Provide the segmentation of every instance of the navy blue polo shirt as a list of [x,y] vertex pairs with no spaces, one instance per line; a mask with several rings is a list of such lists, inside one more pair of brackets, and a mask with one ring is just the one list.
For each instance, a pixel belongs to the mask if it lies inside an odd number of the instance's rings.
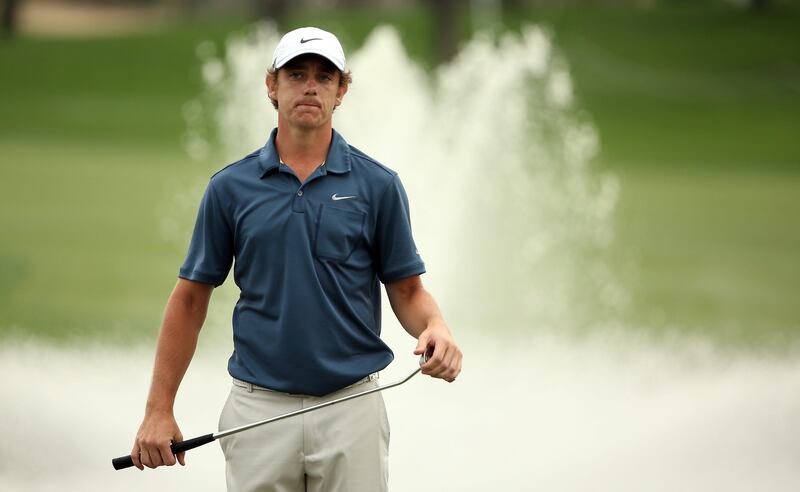
[[282,392],[320,396],[344,387],[386,366],[393,360],[393,352],[379,337],[381,329],[381,291],[379,282],[390,283],[426,271],[413,241],[407,196],[397,174],[348,144],[335,130],[326,160],[302,184],[289,166],[281,163],[274,145],[277,128],[263,148],[213,174],[203,197],[186,259],[180,270],[180,278],[219,286],[224,282],[235,259],[234,279],[241,292],[233,313],[234,350],[227,366],[232,377]]

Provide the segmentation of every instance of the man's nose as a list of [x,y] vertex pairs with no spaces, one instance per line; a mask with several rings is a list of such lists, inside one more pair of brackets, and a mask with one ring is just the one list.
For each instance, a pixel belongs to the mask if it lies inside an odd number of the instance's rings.
[[312,95],[310,94],[316,95],[317,89],[317,83],[314,77],[309,77],[306,82],[305,87],[305,94],[310,95]]

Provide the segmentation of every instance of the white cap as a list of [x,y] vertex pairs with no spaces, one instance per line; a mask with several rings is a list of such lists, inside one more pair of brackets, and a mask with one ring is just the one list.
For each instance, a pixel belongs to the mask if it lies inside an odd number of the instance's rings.
[[285,65],[288,61],[300,55],[307,54],[316,54],[322,56],[332,62],[339,70],[344,71],[345,59],[343,48],[334,34],[314,27],[302,27],[286,33],[281,39],[274,52],[272,63],[273,68],[278,69]]

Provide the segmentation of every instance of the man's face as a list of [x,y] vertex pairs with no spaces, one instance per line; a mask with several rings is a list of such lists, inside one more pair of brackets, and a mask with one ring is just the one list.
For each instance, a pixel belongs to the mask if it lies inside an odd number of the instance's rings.
[[315,55],[302,55],[291,60],[277,72],[277,80],[267,78],[267,83],[270,97],[278,102],[279,117],[289,125],[299,128],[310,129],[322,127],[330,121],[333,110],[341,101],[347,90],[347,86],[340,86],[340,71],[325,58]]

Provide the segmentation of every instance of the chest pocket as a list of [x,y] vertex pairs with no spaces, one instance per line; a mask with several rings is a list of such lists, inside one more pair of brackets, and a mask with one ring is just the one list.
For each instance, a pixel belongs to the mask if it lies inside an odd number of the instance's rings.
[[322,206],[320,211],[315,250],[316,255],[323,260],[342,261],[348,258],[361,239],[366,217],[364,212],[340,209],[329,206]]

